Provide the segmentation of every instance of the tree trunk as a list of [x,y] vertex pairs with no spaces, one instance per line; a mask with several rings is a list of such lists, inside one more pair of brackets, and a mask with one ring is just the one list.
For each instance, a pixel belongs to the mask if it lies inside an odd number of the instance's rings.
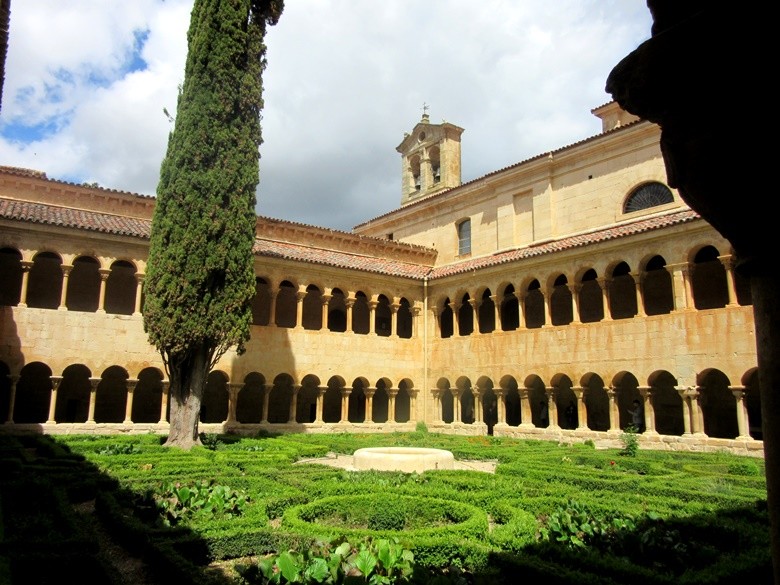
[[208,372],[208,348],[200,344],[193,351],[190,357],[175,365],[170,367],[170,379],[171,383],[170,394],[171,399],[170,428],[168,436],[164,446],[169,447],[173,446],[188,450],[194,446],[202,444],[199,437],[199,424],[202,399],[206,384]]

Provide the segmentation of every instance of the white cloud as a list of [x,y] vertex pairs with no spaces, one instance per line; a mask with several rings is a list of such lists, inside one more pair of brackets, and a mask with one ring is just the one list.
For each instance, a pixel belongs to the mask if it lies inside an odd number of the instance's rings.
[[[376,2],[353,0],[309,0],[287,4],[278,25],[269,28],[259,194],[259,214],[345,230],[396,207],[400,200],[400,160],[394,148],[421,117],[423,101],[429,104],[433,123],[443,119],[463,127],[463,180],[469,180],[535,155],[588,137],[601,129],[589,110],[610,100],[603,87],[611,68],[650,34],[651,17],[644,3],[621,0],[526,0],[522,2],[449,0]],[[30,167],[45,171],[50,177],[95,182],[107,187],[150,194],[155,190],[170,128],[162,108],[175,115],[177,87],[183,80],[187,29],[193,0],[69,0],[37,0],[14,4],[0,124],[0,164]],[[46,137],[26,143],[11,140],[11,125],[50,123]],[[138,32],[146,34],[141,55],[148,68],[128,73],[127,69]]]

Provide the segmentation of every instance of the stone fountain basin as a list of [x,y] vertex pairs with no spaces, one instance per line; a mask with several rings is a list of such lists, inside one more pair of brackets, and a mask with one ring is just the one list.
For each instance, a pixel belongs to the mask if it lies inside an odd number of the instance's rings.
[[454,470],[454,456],[450,451],[441,449],[404,447],[379,447],[377,448],[362,448],[355,451],[353,455],[353,465],[356,470],[370,470],[412,472],[421,472],[429,470]]

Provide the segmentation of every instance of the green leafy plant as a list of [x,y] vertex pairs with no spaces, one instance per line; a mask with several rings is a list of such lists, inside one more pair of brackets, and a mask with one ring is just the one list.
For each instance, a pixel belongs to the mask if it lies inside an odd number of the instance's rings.
[[610,515],[596,512],[585,504],[569,499],[565,504],[558,507],[546,518],[540,531],[540,536],[542,540],[554,541],[573,549],[585,547],[592,544],[598,544],[600,548],[610,549],[610,542],[615,540],[620,533],[626,533],[636,528],[636,521],[632,515]]
[[208,516],[217,518],[228,516],[237,516],[241,514],[249,500],[248,496],[242,492],[234,490],[227,486],[214,484],[206,481],[202,481],[193,485],[187,486],[176,483],[168,483],[161,486],[160,490],[150,494],[159,515],[161,523],[166,526],[174,526],[183,521],[196,516]]
[[141,450],[136,443],[116,443],[104,447],[96,451],[101,455],[123,455],[140,453]]
[[425,422],[423,421],[418,421],[415,428],[416,432],[419,433],[424,434],[428,433],[428,428]]
[[639,449],[639,443],[637,434],[638,430],[634,425],[630,425],[625,428],[621,434],[621,441],[624,447],[618,452],[622,456],[635,457]]

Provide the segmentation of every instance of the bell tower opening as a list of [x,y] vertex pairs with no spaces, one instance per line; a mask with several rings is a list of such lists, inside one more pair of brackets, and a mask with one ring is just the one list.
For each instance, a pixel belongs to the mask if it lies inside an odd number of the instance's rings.
[[435,193],[459,186],[461,182],[461,135],[464,129],[444,121],[440,124],[432,124],[427,113],[428,106],[424,104],[422,117],[410,134],[405,132],[403,141],[396,149],[402,156],[402,183],[401,206]]

